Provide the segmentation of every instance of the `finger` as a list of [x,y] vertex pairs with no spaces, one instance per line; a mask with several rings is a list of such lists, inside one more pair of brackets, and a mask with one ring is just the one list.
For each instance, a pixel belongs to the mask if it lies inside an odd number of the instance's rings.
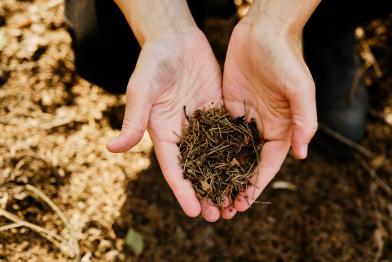
[[225,196],[223,200],[222,207],[223,208],[225,208],[231,205],[231,202],[230,197],[226,196]]
[[149,116],[150,111],[152,106],[152,100],[149,95],[145,90],[143,86],[137,82],[132,80],[132,77],[127,88],[126,99],[126,107],[121,132],[119,136],[107,144],[108,150],[114,153],[124,152],[127,151],[136,145],[142,138],[145,131],[147,127]]
[[231,205],[221,210],[220,214],[223,219],[232,219],[235,215],[237,212],[237,210],[232,206],[234,205]]
[[234,216],[237,211],[233,206],[233,204],[230,197],[226,196],[223,203],[222,208],[220,211],[220,215],[225,219],[230,219]]
[[243,192],[238,195],[234,202],[234,206],[238,211],[242,212],[248,209],[254,202],[279,170],[283,162],[286,157],[290,147],[289,141],[267,141],[263,146],[261,153],[261,161],[259,165],[255,171],[255,175],[251,178],[252,185],[250,186]]
[[167,142],[158,141],[154,141],[154,148],[163,174],[168,184],[172,190],[177,200],[186,214],[191,217],[195,217],[199,215],[201,211],[200,203],[196,196],[195,192],[190,182],[183,177],[183,171],[180,167],[178,157],[180,153],[178,148],[176,144]]
[[[224,98],[224,103],[225,107],[228,111],[233,117],[238,117],[246,115],[247,117],[249,114],[249,109],[245,103],[245,99],[243,100],[239,100],[232,101],[227,98]],[[238,102],[241,101],[243,102]]]
[[201,200],[201,212],[202,216],[206,221],[210,222],[214,222],[218,220],[220,216],[220,214],[219,209],[210,202],[207,200]]
[[297,88],[289,94],[289,98],[293,122],[291,142],[294,156],[299,159],[303,159],[307,157],[308,145],[313,137],[317,130],[317,115],[316,108],[315,89],[313,81],[310,80],[303,84],[302,88]]

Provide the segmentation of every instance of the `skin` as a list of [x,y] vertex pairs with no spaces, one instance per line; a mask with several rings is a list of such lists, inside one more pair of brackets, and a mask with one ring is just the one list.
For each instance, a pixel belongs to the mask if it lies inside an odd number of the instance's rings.
[[[293,1],[285,1],[256,1],[249,14],[235,28],[232,34],[228,49],[224,70],[223,85],[224,104],[231,114],[235,116],[244,115],[244,100],[246,105],[247,117],[255,119],[261,135],[265,140],[261,153],[261,161],[252,180],[253,185],[237,197],[232,205],[221,212],[223,218],[231,218],[236,211],[244,211],[248,209],[272,179],[279,170],[291,146],[294,156],[300,159],[306,158],[308,146],[317,129],[317,119],[315,97],[315,86],[309,70],[303,59],[300,43],[301,31],[310,13],[315,9],[316,5],[308,1],[306,5],[301,5],[301,9],[296,10],[296,6],[289,6]],[[303,15],[302,19],[297,19],[292,22],[282,19],[290,16],[294,10]],[[306,13],[303,8],[309,8]]]
[[[295,156],[300,159],[306,158],[308,145],[317,128],[314,82],[303,59],[300,46],[301,30],[320,0],[300,0],[301,4],[292,0],[255,0],[249,13],[234,29],[228,48],[223,77],[209,44],[204,35],[197,27],[184,0],[152,0],[146,1],[128,0],[117,0],[116,2],[127,19],[142,48],[137,64],[128,84],[126,96],[126,108],[121,135],[106,145],[109,151],[117,153],[127,151],[138,143],[147,129],[154,144],[155,151],[164,176],[185,213],[192,218],[201,214],[206,221],[213,222],[221,218],[230,219],[239,211],[246,211],[279,170],[291,146]],[[185,180],[178,162],[179,150],[177,146],[183,125],[186,121],[183,110],[185,105],[188,114],[201,107],[222,104],[223,100],[226,107],[233,116],[244,115],[244,100],[246,105],[247,117],[255,119],[262,137],[267,141],[262,148],[261,161],[252,180],[253,185],[235,199],[234,203],[226,202],[226,207],[220,211],[208,201],[199,201],[189,181]]]

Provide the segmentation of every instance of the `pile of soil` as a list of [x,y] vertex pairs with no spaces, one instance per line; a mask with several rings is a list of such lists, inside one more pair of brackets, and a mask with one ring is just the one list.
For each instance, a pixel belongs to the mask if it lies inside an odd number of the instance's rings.
[[179,146],[181,155],[180,160],[181,167],[183,168],[185,178],[191,181],[197,195],[201,199],[210,199],[217,207],[222,208],[227,198],[230,203],[234,200],[238,193],[243,192],[251,183],[250,179],[253,175],[254,168],[258,165],[262,143],[255,121],[246,122],[244,116],[235,118],[230,115],[224,108],[213,108],[209,109],[201,109],[197,110],[190,116],[186,116],[188,124],[183,133]]

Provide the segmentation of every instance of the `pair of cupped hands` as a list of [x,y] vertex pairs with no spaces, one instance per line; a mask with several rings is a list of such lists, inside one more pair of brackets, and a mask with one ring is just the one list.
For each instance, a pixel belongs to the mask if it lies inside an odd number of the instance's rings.
[[[283,30],[278,24],[255,24],[245,18],[237,24],[232,33],[227,52],[223,75],[205,35],[195,25],[176,31],[161,32],[158,36],[143,43],[141,52],[135,69],[128,84],[126,96],[126,107],[122,130],[119,137],[108,143],[107,147],[112,152],[124,152],[135,146],[141,139],[147,129],[154,144],[154,148],[163,174],[179,203],[188,216],[194,217],[200,214],[206,220],[212,222],[220,218],[231,219],[238,211],[242,212],[248,209],[279,170],[291,147],[296,158],[301,159],[306,158],[308,145],[317,128],[317,120],[315,100],[315,87],[310,73],[304,61],[300,45],[300,34],[291,34]],[[246,106],[247,117],[255,119],[260,134],[265,140],[261,153],[261,161],[252,179],[252,184],[232,202],[228,201],[223,209],[219,209],[206,200],[199,200],[189,181],[185,179],[179,164],[179,149],[177,144],[184,125],[186,121],[183,109],[186,105],[187,115],[200,108],[207,107],[213,103],[217,106],[222,104],[234,116],[244,116],[244,102]]]

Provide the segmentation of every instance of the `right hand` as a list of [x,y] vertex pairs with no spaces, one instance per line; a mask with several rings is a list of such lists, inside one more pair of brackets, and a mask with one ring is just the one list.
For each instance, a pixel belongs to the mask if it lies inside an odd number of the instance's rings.
[[197,216],[201,212],[203,217],[208,221],[216,221],[220,215],[218,208],[206,201],[199,202],[190,182],[184,178],[182,170],[179,165],[179,158],[180,153],[177,144],[181,135],[185,117],[183,108],[186,106],[187,115],[195,110],[206,106],[210,106],[212,102],[216,105],[222,104],[221,81],[221,74],[220,69],[207,40],[200,30],[193,26],[178,32],[167,32],[144,43],[135,69],[129,81],[126,96],[126,107],[122,130],[120,136],[107,145],[108,150],[115,153],[128,151],[139,142],[147,128],[154,145],[155,151],[164,176],[186,214],[192,217]]

